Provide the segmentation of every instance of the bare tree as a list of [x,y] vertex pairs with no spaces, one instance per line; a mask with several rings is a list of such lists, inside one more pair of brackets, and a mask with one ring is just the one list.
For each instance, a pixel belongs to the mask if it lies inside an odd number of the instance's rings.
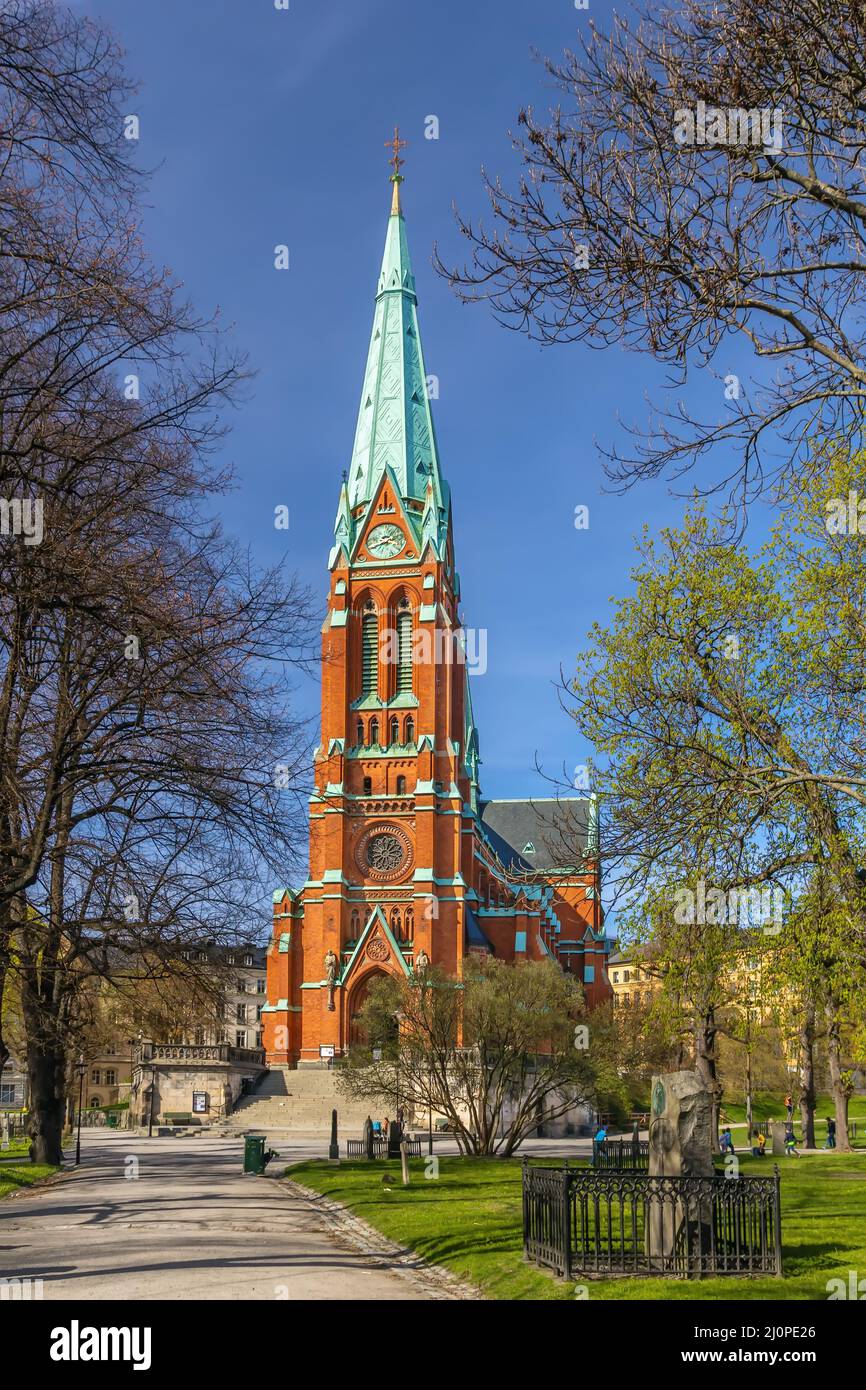
[[[65,1053],[81,961],[111,943],[148,950],[225,906],[225,887],[234,874],[236,922],[243,892],[267,864],[286,863],[302,837],[297,792],[306,738],[290,706],[290,669],[303,657],[310,611],[307,594],[277,569],[259,575],[247,556],[224,540],[206,505],[231,479],[211,458],[224,430],[219,407],[236,397],[245,373],[243,360],[224,346],[215,326],[183,304],[167,272],[153,268],[137,233],[139,174],[122,151],[121,122],[129,88],[116,44],[99,25],[42,0],[17,0],[0,12],[0,486],[7,517],[29,505],[34,525],[2,537],[0,562],[0,969],[16,968],[26,1025],[33,1112],[33,1153],[42,1161],[57,1161]],[[146,909],[135,932],[111,895],[120,876]]]
[[559,1119],[594,1092],[592,1036],[584,1024],[585,1039],[578,1034],[584,1018],[583,1002],[576,981],[550,962],[507,963],[493,959],[470,959],[460,982],[432,968],[412,980],[384,979],[374,982],[360,1018],[372,1046],[353,1048],[340,1082],[350,1094],[403,1105],[421,1115],[430,1110],[445,1116],[463,1154],[511,1154],[541,1122]]
[[464,298],[488,299],[503,322],[548,344],[580,340],[600,349],[614,344],[650,354],[670,367],[672,387],[682,387],[690,370],[718,367],[727,377],[738,337],[767,368],[748,393],[735,375],[721,419],[700,420],[683,400],[659,412],[628,454],[611,453],[608,472],[619,485],[664,472],[677,478],[716,444],[738,460],[727,482],[743,502],[774,480],[785,485],[801,470],[820,468],[808,445],[813,436],[859,437],[866,389],[863,336],[866,113],[866,10],[853,0],[680,0],[674,5],[636,7],[636,21],[615,15],[608,34],[591,25],[575,51],[545,63],[561,101],[552,112],[520,111],[514,145],[524,169],[514,189],[485,175],[493,225],[458,218],[473,251],[470,265],[456,269],[437,263]]

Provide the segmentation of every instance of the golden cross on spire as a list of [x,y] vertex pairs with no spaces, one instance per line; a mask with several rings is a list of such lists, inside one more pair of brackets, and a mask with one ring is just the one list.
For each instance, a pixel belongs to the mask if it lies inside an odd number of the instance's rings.
[[400,155],[400,150],[408,146],[408,141],[404,140],[399,137],[399,127],[395,126],[393,139],[385,142],[385,148],[390,148],[393,152],[392,157],[389,162],[393,162],[394,170],[393,178],[402,178],[399,171],[401,165],[405,162]]
[[394,172],[390,177],[394,186],[391,211],[392,215],[400,214],[400,207],[399,188],[403,178],[400,172],[401,165],[405,162],[400,155],[401,149],[408,146],[408,141],[399,138],[399,127],[395,126],[393,140],[386,141],[384,147],[392,150],[391,162],[393,163]]

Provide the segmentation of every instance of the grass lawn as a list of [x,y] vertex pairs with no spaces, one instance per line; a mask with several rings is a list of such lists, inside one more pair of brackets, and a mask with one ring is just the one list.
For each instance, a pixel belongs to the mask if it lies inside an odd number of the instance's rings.
[[[400,1162],[343,1162],[338,1166],[319,1161],[299,1163],[286,1170],[289,1177],[347,1207],[386,1236],[452,1271],[493,1299],[572,1299],[576,1281],[564,1283],[522,1260],[520,1160],[443,1158],[439,1162],[439,1179],[425,1179],[425,1160],[410,1161],[412,1184],[405,1190],[400,1184]],[[826,1281],[835,1276],[847,1281],[849,1270],[866,1270],[866,1157],[833,1155],[780,1159],[785,1278],[730,1278],[707,1280],[616,1279],[588,1281],[589,1299],[775,1299],[826,1300]],[[741,1158],[743,1173],[773,1173],[770,1159]],[[386,1190],[380,1182],[385,1171],[393,1173],[395,1186]]]
[[58,1169],[52,1165],[32,1165],[28,1158],[29,1140],[12,1140],[8,1149],[0,1149],[0,1199],[53,1174]]

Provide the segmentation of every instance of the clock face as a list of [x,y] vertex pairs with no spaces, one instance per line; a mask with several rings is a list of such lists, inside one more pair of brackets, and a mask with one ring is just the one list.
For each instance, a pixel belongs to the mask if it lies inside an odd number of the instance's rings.
[[369,534],[367,540],[367,547],[371,554],[379,558],[392,558],[401,552],[405,545],[405,538],[400,528],[392,524],[384,524],[375,527]]

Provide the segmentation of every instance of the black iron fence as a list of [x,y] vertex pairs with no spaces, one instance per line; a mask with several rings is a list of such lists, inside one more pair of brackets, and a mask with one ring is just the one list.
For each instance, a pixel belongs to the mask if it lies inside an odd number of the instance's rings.
[[648,1171],[649,1159],[649,1142],[632,1139],[605,1140],[601,1141],[593,1140],[592,1167],[597,1170],[634,1171]]
[[[363,1139],[346,1141],[346,1159],[357,1158],[363,1159],[368,1157],[367,1143]],[[422,1157],[422,1138],[404,1138],[409,1157]],[[388,1140],[381,1138],[373,1138],[373,1158],[384,1158],[388,1156]]]
[[525,1256],[567,1278],[629,1275],[678,1277],[772,1275],[781,1276],[782,1264],[779,1171],[771,1177],[652,1177],[648,1174],[557,1167],[531,1167],[523,1160],[523,1224]]

